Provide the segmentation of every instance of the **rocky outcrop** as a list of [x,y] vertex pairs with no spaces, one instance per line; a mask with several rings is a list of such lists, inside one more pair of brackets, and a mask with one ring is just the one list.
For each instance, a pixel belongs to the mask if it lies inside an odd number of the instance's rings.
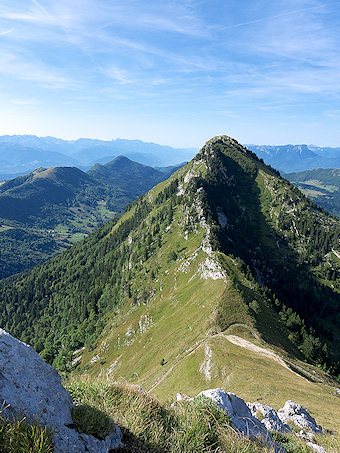
[[258,402],[252,403],[247,403],[247,405],[251,411],[253,417],[257,418],[262,422],[269,431],[275,431],[285,433],[291,431],[290,427],[282,422],[277,413],[274,409],[268,406],[262,404]]
[[302,407],[301,405],[290,400],[285,403],[284,407],[279,409],[277,413],[278,416],[283,423],[290,421],[294,423],[297,426],[303,429],[308,429],[318,434],[322,433],[322,427],[316,423],[315,419],[310,415],[307,409]]
[[29,346],[13,337],[0,328],[0,404],[4,403],[5,409],[2,413],[9,417],[19,414],[35,419],[40,423],[50,428],[54,434],[55,453],[81,453],[85,452],[98,453],[106,453],[121,445],[121,432],[118,426],[114,424],[114,432],[103,440],[84,434],[79,434],[72,426],[73,421],[71,415],[72,401],[70,396],[61,384],[61,378],[54,368],[44,362],[40,356]]
[[244,400],[229,392],[225,392],[221,389],[217,388],[218,389],[211,389],[200,392],[198,396],[202,395],[215,401],[219,407],[223,410],[230,416],[232,425],[237,431],[250,438],[250,439],[259,438],[269,446],[274,448],[275,452],[284,452],[285,450],[275,442],[264,424],[260,422],[257,418],[252,415],[251,411]]
[[[226,392],[218,388],[202,391],[198,396],[202,395],[215,401],[217,405],[229,415],[231,419],[232,426],[238,431],[251,439],[260,438],[277,452],[284,453],[285,449],[275,442],[271,436],[270,431],[274,431],[284,433],[290,433],[292,429],[284,422],[289,421],[304,429],[295,435],[304,440],[309,447],[319,453],[327,453],[322,447],[314,443],[314,433],[322,433],[322,427],[316,424],[315,420],[309,413],[307,409],[292,401],[287,401],[284,406],[277,413],[273,408],[264,405],[258,402],[250,403],[245,403],[244,400],[229,392]],[[186,395],[179,393],[177,395],[177,401],[192,401],[193,399]]]

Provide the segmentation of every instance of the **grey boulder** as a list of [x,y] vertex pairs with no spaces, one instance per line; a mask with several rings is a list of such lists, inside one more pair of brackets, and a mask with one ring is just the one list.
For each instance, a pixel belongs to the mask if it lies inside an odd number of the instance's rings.
[[81,453],[85,452],[98,453],[105,453],[122,445],[121,440],[122,435],[119,427],[114,425],[115,432],[103,440],[84,434],[79,434],[76,430],[71,428],[73,422],[71,412],[73,404],[70,396],[61,383],[61,378],[54,368],[44,362],[42,358],[29,346],[13,337],[0,328],[0,403],[5,407],[3,414],[9,417],[17,414],[35,419],[40,423],[51,429],[54,434],[53,439],[56,453]]
[[316,423],[315,419],[310,415],[307,409],[302,407],[301,405],[290,400],[285,403],[284,407],[279,409],[277,413],[280,419],[284,424],[288,421],[292,421],[295,425],[303,429],[308,429],[318,434],[322,434],[322,427]]
[[223,410],[230,416],[232,425],[234,428],[245,436],[251,439],[259,438],[269,446],[274,448],[276,452],[284,452],[285,450],[274,441],[270,433],[264,425],[256,418],[252,414],[250,410],[244,401],[244,400],[229,392],[225,392],[221,389],[217,388],[218,389],[211,389],[200,392],[198,396],[202,395],[215,401],[219,407]]
[[[286,433],[291,431],[290,427],[282,422],[277,413],[274,409],[269,406],[264,405],[258,402],[252,403],[247,403],[248,408],[251,410],[252,416],[258,418],[265,426],[269,431],[275,431],[283,433]],[[259,418],[259,414],[261,414],[261,418]]]

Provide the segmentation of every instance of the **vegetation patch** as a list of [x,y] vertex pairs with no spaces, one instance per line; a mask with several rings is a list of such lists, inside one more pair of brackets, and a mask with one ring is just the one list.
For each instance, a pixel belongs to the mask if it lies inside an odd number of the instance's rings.
[[85,403],[75,406],[72,410],[72,417],[74,424],[75,429],[80,433],[84,433],[95,437],[99,439],[105,439],[106,436],[112,434],[114,431],[114,425],[112,420],[103,412],[97,408]]
[[87,383],[74,381],[66,386],[76,402],[94,406],[113,418],[116,423],[122,428],[124,448],[119,449],[118,452],[148,452],[152,453],[161,452],[190,452],[194,453],[223,452],[236,453],[247,452],[251,453],[270,452],[268,448],[258,441],[254,442],[241,437],[231,428],[229,417],[212,401],[204,397],[195,398],[193,402],[179,402],[174,405],[169,402],[162,404],[137,386],[131,386],[124,384],[107,385],[102,383]]
[[52,439],[52,433],[45,427],[40,426],[36,421],[27,420],[25,417],[21,418],[8,419],[3,416],[0,409],[0,453],[53,453],[54,449]]

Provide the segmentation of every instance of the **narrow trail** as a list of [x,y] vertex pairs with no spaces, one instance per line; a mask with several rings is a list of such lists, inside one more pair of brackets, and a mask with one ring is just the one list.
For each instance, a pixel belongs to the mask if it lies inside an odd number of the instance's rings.
[[340,258],[340,253],[337,251],[333,249],[332,250],[332,251],[336,256],[339,260]]
[[174,363],[148,390],[148,392],[150,392],[160,384],[172,371],[177,365],[180,362],[185,358],[192,354],[193,353],[201,346],[203,342],[217,335],[213,335],[213,336],[208,337],[201,340],[197,342],[192,346],[184,351],[181,355],[181,357],[177,356]]
[[282,358],[281,358],[276,354],[268,349],[263,348],[258,346],[254,344],[249,341],[235,335],[223,335],[227,340],[236,345],[244,348],[263,356],[270,358],[274,360],[282,366],[292,371],[284,361]]
[[[234,324],[228,327],[225,332],[214,334],[196,342],[196,343],[188,348],[175,358],[175,362],[171,366],[147,391],[152,392],[173,370],[180,362],[192,354],[204,343],[214,338],[218,337],[223,338],[236,345],[237,346],[242,347],[262,356],[272,359],[285,368],[296,375],[308,381],[308,379],[304,376],[309,374],[303,369],[303,375],[295,372],[279,355],[268,349],[260,347],[238,336],[225,333],[233,327],[238,326],[245,327],[251,331],[255,338],[261,341],[259,337],[253,329],[245,324]],[[294,366],[295,369],[300,368],[295,365]]]

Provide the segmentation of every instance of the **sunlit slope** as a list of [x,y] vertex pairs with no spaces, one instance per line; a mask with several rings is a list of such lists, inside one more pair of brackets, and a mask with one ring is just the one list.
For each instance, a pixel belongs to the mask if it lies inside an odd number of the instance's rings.
[[[258,400],[271,404],[277,408],[291,397],[308,406],[327,426],[338,429],[332,415],[339,402],[333,388],[325,385],[329,378],[319,369],[301,362],[303,355],[292,338],[292,332],[265,295],[264,289],[255,280],[242,259],[226,254],[223,243],[212,230],[234,226],[229,238],[235,251],[237,220],[227,211],[225,201],[220,197],[221,206],[216,208],[215,214],[219,222],[214,224],[212,216],[212,202],[207,206],[204,182],[208,179],[210,169],[201,153],[196,159],[166,182],[153,189],[147,197],[150,204],[176,181],[177,188],[172,199],[172,220],[164,229],[159,247],[143,264],[143,274],[130,280],[125,294],[126,302],[108,323],[95,349],[73,357],[80,371],[112,381],[125,380],[136,383],[163,399],[181,391],[193,395],[204,388],[220,386],[237,393],[250,400]],[[254,159],[257,169],[253,179],[254,185],[243,188],[248,195],[236,198],[240,208],[230,200],[230,206],[233,211],[247,212],[249,224],[253,218],[259,228],[254,233],[262,242],[264,248],[278,248],[277,241],[282,240],[283,256],[276,252],[277,257],[283,264],[290,252],[292,257],[305,253],[306,242],[302,235],[289,237],[290,228],[276,238],[275,233],[283,208],[316,217],[315,225],[327,225],[333,227],[332,219],[323,219],[316,209],[286,182],[278,178],[275,173]],[[127,252],[130,256],[128,265],[132,276],[136,261],[134,257],[135,244],[143,243],[144,224],[140,224],[127,238]],[[249,191],[258,192],[261,209],[258,213],[255,206],[246,206]],[[144,221],[152,229],[156,212],[154,207]],[[283,243],[286,236],[300,248],[297,252]],[[268,225],[268,207],[272,199],[279,200],[271,208],[272,222]],[[255,270],[264,274],[265,256]],[[112,236],[128,217],[127,213],[115,226]],[[165,209],[171,197],[164,197],[160,210]],[[250,239],[240,235],[240,241],[250,243]],[[219,167],[222,174],[229,168]],[[230,185],[223,189],[232,191]],[[249,341],[242,344],[242,339]]]
[[[336,318],[339,304],[338,254],[339,222],[321,212],[293,186],[230,137],[222,136],[210,140],[191,162],[138,200],[115,222],[107,225],[60,256],[32,271],[8,280],[1,285],[1,324],[12,334],[30,343],[49,361],[59,368],[111,380],[125,380],[139,384],[164,399],[181,390],[191,394],[208,387],[223,386],[248,399],[263,397],[263,401],[277,406],[297,394],[299,403],[316,406],[318,392],[322,401],[316,415],[327,416],[337,404],[333,389],[324,385],[332,382],[322,369],[336,373],[337,341],[339,334]],[[316,382],[308,382],[295,371]],[[260,353],[256,346],[270,352]],[[310,366],[299,362],[308,359]]]

